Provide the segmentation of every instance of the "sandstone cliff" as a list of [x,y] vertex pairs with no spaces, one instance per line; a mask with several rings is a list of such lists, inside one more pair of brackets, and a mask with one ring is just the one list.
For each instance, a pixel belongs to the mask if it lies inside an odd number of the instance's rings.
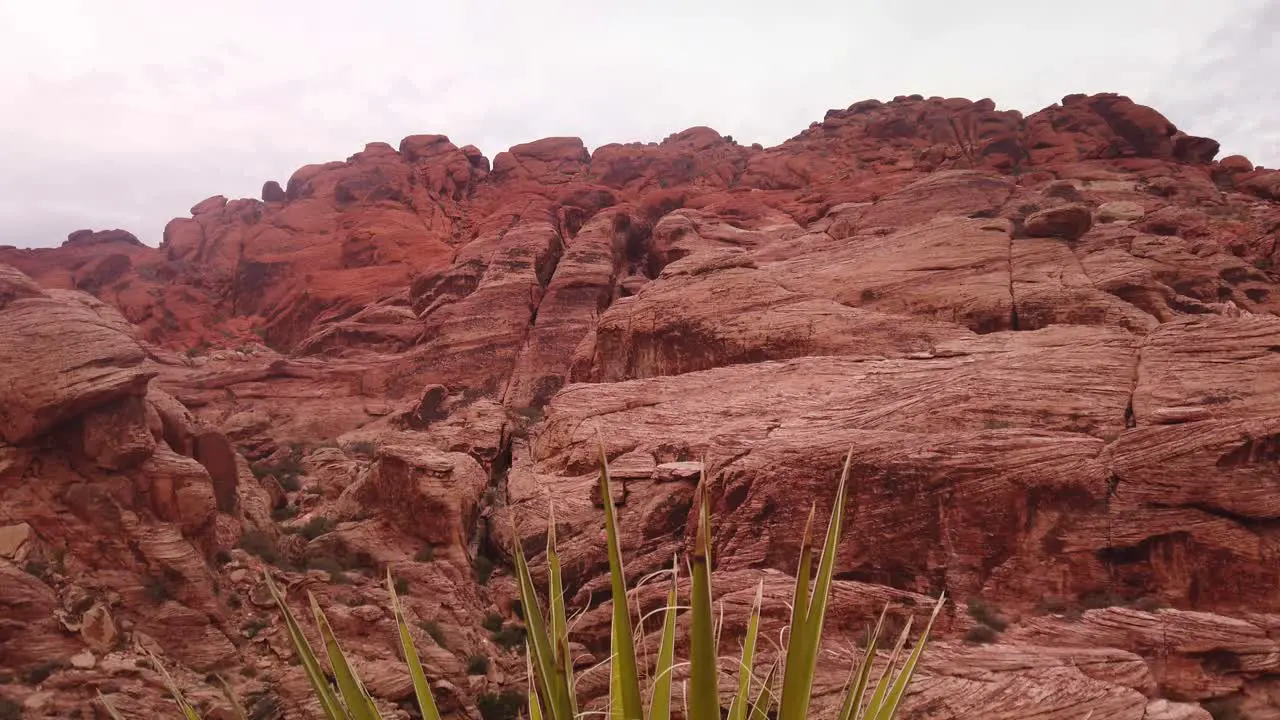
[[[1280,573],[1273,560],[1280,533],[1280,175],[1179,131],[1156,111],[1117,95],[1076,96],[1027,117],[985,101],[911,97],[854,103],[775,148],[747,147],[700,127],[651,143],[585,148],[577,138],[545,138],[488,158],[435,134],[370,145],[346,161],[304,167],[254,200],[211,197],[168,225],[158,250],[119,230],[73,233],[59,249],[0,249],[0,671],[13,679],[0,693],[32,717],[90,716],[99,690],[130,713],[167,713],[163,689],[141,652],[162,653],[204,708],[226,708],[212,673],[225,676],[260,717],[308,718],[307,689],[257,578],[264,566],[279,574],[299,602],[315,591],[388,708],[411,696],[378,583],[387,567],[404,581],[427,664],[450,713],[475,717],[477,699],[521,683],[508,559],[513,542],[539,554],[552,502],[585,665],[607,649],[608,588],[592,479],[594,445],[602,437],[616,474],[629,574],[647,576],[684,549],[694,491],[703,460],[714,504],[717,588],[726,596],[726,643],[763,576],[770,623],[784,619],[787,579],[810,502],[826,513],[843,454],[854,448],[856,482],[830,625],[832,653],[842,654],[886,599],[901,619],[944,590],[955,600],[910,699],[910,718],[1190,720],[1220,717],[1280,718]],[[634,602],[649,610],[664,593],[642,586]]]

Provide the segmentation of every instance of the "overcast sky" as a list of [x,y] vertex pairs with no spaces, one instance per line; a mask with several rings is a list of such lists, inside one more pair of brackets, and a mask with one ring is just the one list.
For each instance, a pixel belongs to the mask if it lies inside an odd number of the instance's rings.
[[1184,131],[1220,139],[1224,154],[1241,153],[1271,168],[1280,164],[1280,0],[864,0],[577,2],[386,0],[219,0],[0,0],[0,245],[57,246],[72,229],[121,227],[156,245],[166,221],[211,194],[257,197],[264,180],[285,181],[299,165],[345,158],[373,140],[395,144],[408,133],[441,132],[458,144],[477,144],[489,158],[513,144],[551,135],[580,135],[591,149],[607,142],[653,140],[693,125],[708,125],[744,143],[778,144],[833,108],[866,98],[913,94],[991,98],[1001,107],[1031,112],[1074,92],[1120,92],[1160,110]]

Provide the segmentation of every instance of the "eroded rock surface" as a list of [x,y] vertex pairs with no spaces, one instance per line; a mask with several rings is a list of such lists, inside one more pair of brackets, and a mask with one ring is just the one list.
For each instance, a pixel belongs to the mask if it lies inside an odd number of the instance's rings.
[[[932,720],[1014,718],[1172,720],[1276,716],[1277,522],[1280,518],[1279,174],[1235,155],[1216,162],[1217,142],[1184,134],[1158,112],[1118,95],[1073,96],[1027,117],[984,100],[905,97],[836,109],[779,147],[744,146],[708,128],[691,128],[658,142],[586,148],[576,137],[538,140],[488,158],[439,135],[415,135],[265,183],[261,199],[207,198],[170,223],[158,250],[121,231],[77,231],[58,249],[0,251],[0,668],[18,681],[0,688],[32,718],[64,717],[107,693],[128,716],[171,710],[143,650],[160,653],[202,710],[230,711],[205,674],[222,673],[261,717],[305,717],[310,695],[260,577],[270,571],[300,609],[314,592],[384,710],[410,699],[382,586],[388,569],[399,580],[413,632],[446,713],[472,718],[479,695],[520,686],[525,660],[479,623],[491,613],[518,627],[509,562],[516,541],[538,561],[553,510],[581,658],[605,656],[610,602],[593,463],[604,443],[633,580],[663,569],[688,547],[697,487],[704,473],[713,505],[716,591],[725,598],[725,653],[733,653],[758,582],[764,582],[766,632],[784,623],[795,554],[811,502],[825,515],[845,454],[852,451],[851,497],[828,630],[840,658],[886,601],[897,624],[944,590],[952,600],[907,702],[908,717]],[[832,709],[845,672],[822,669],[815,709]],[[666,598],[661,583],[647,584],[632,601],[650,611]],[[606,674],[579,684],[594,709],[608,692]],[[467,674],[471,655],[492,659],[486,674]]]

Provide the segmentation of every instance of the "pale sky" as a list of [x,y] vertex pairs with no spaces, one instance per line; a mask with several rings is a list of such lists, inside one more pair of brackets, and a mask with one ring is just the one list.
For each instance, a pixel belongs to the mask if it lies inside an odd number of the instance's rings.
[[1280,166],[1280,0],[863,0],[578,2],[352,0],[0,0],[0,245],[56,246],[75,228],[124,228],[155,245],[166,222],[210,195],[257,197],[264,180],[284,181],[302,164],[344,159],[372,140],[397,144],[405,134],[445,133],[458,145],[477,144],[490,158],[511,145],[551,135],[577,135],[591,148],[610,142],[653,141],[690,126],[707,125],[744,143],[778,144],[826,113],[863,99],[912,94],[994,99],[998,106],[1030,113],[1076,92],[1119,92],[1161,111],[1185,132],[1218,138],[1225,154],[1240,153],[1268,167]]

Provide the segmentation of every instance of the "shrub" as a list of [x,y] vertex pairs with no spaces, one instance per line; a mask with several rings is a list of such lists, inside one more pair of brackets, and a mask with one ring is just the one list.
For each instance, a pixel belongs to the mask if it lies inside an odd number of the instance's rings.
[[1142,596],[1134,601],[1131,606],[1135,609],[1147,612],[1155,612],[1165,607],[1158,597],[1150,596]]
[[373,441],[364,440],[360,441],[355,441],[349,444],[348,448],[351,454],[366,457],[373,457],[376,453],[376,445]]
[[965,640],[971,643],[982,644],[987,644],[995,641],[999,635],[998,631],[984,624],[978,624],[972,628],[966,633]]
[[0,696],[0,720],[22,720],[23,714],[21,705],[16,702]]
[[332,531],[335,525],[334,521],[328,518],[320,516],[310,518],[297,532],[309,541]]
[[474,565],[474,569],[477,581],[481,585],[487,584],[495,569],[495,564],[487,557],[480,555],[475,558]]
[[231,562],[232,558],[231,554],[227,550],[219,550],[215,553],[214,558],[215,563],[219,566],[225,565]]
[[261,479],[269,475],[274,476],[284,489],[291,492],[297,491],[300,485],[299,478],[303,471],[301,463],[302,451],[301,447],[295,444],[291,444],[287,452],[278,455],[273,459],[261,461],[252,465],[251,469],[255,477]]
[[1109,591],[1096,591],[1087,594],[1082,597],[1081,601],[1084,608],[1089,609],[1099,609],[1111,607],[1120,606],[1124,604],[1123,598]]
[[490,660],[486,656],[480,655],[472,655],[467,658],[466,665],[466,671],[468,675],[482,675],[487,674],[490,668]]
[[37,664],[26,670],[24,674],[24,679],[27,684],[36,685],[41,683],[53,674],[60,667],[59,663],[52,661],[48,661]]
[[337,584],[346,584],[350,582],[343,572],[345,568],[337,558],[325,555],[312,558],[308,560],[306,564],[308,569],[320,570],[328,573],[330,581]]
[[397,594],[407,594],[409,590],[409,584],[407,580],[403,578],[397,578],[394,582],[394,587]]
[[443,648],[446,647],[445,638],[442,630],[438,622],[434,621],[420,621],[419,626],[435,643],[438,646]]
[[250,553],[271,564],[278,564],[280,560],[278,550],[274,541],[270,536],[260,530],[251,530],[244,533],[241,539],[240,547]]
[[528,701],[526,695],[518,691],[508,689],[497,693],[487,692],[480,695],[477,699],[477,707],[483,720],[513,720],[521,715]]
[[241,629],[247,638],[255,638],[261,631],[269,626],[269,621],[265,618],[254,616],[245,621],[242,625]]
[[991,607],[979,598],[974,598],[969,601],[967,607],[969,615],[978,622],[998,632],[1004,631],[1007,627],[1008,623],[1000,614],[997,610]]
[[430,546],[425,546],[416,553],[414,557],[414,561],[419,562],[430,562],[434,560],[434,547]]
[[1248,716],[1240,706],[1240,701],[1238,697],[1231,697],[1205,701],[1202,705],[1203,709],[1207,711],[1214,720],[1248,720]]
[[495,612],[489,612],[481,623],[481,627],[490,632],[495,633],[501,630],[504,624],[504,620],[502,616]]
[[272,511],[272,519],[277,522],[281,522],[287,520],[292,519],[298,515],[300,510],[298,506],[289,504],[285,504],[275,508]]
[[[610,688],[613,711],[631,719],[645,717],[640,681],[648,677],[652,712],[668,715],[673,695],[677,614],[687,613],[688,658],[679,664],[688,668],[686,715],[691,720],[718,720],[722,717],[721,678],[711,566],[710,500],[706,483],[700,485],[699,513],[688,564],[693,574],[687,607],[678,606],[680,561],[674,561],[654,668],[640,665],[635,644],[632,602],[612,602]],[[781,680],[780,693],[766,695],[753,714],[773,717],[777,698],[777,720],[802,720],[808,716],[817,659],[822,658],[821,636],[835,575],[835,557],[846,516],[851,455],[846,461],[825,535],[815,543],[811,523],[801,539],[801,549],[785,646],[778,649],[770,682]],[[538,699],[537,714],[548,720],[571,720],[577,712],[573,689],[577,685],[570,657],[562,653],[568,647],[567,612],[553,525],[547,533],[548,605],[546,615],[521,543],[514,543],[514,575],[528,622],[532,687]],[[322,608],[314,605],[315,625],[334,675],[329,677],[280,588],[267,571],[262,577],[280,613],[296,652],[293,659],[303,667],[318,702],[331,709],[331,720],[345,713],[342,706],[362,708],[361,716],[376,720],[381,716],[368,699],[356,671],[343,653]],[[906,632],[881,644],[880,627],[869,642],[868,651],[855,658],[846,703],[846,720],[892,720],[896,715],[936,619],[945,605],[945,596],[937,601],[913,648],[903,656],[898,653],[871,679],[876,652],[909,641]],[[440,716],[389,572],[387,583],[401,647],[423,718]],[[624,598],[627,593],[614,506],[603,503],[610,587],[613,598]],[[741,660],[736,663],[739,687],[748,687],[756,668],[763,585],[759,586],[750,612]],[[733,717],[743,717],[752,699],[741,690],[727,697]],[[602,447],[598,489],[602,498],[613,497]],[[469,675],[488,670],[489,659],[474,655],[466,661]],[[167,684],[182,709],[190,708],[172,683]],[[187,717],[199,720],[193,709]]]
[[500,646],[509,650],[524,645],[526,641],[526,630],[522,627],[514,625],[510,625],[493,632],[491,636],[494,641]]

